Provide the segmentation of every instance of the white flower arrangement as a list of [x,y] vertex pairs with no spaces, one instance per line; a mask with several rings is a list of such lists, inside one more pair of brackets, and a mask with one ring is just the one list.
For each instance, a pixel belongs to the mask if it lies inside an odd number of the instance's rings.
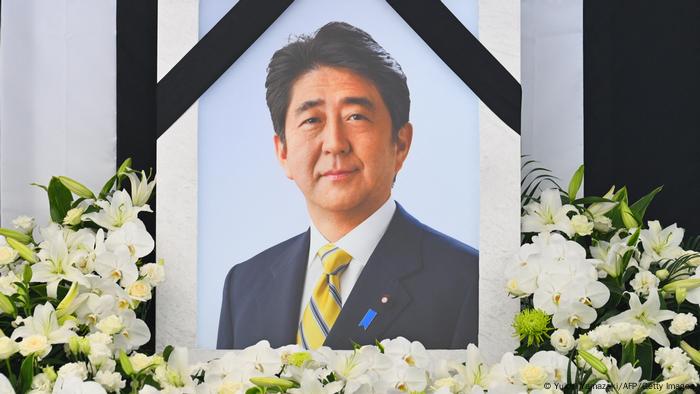
[[[142,171],[139,178],[126,161],[97,197],[81,184],[64,177],[53,178],[48,188],[53,222],[37,231],[41,240],[34,241],[34,218],[20,217],[13,222],[17,230],[0,229],[0,328],[0,393],[121,393],[244,394],[283,393],[325,394],[396,393],[647,393],[694,392],[700,382],[697,319],[700,301],[700,255],[683,243],[683,230],[675,225],[664,228],[655,220],[642,227],[644,212],[658,190],[629,206],[625,187],[616,193],[613,188],[602,197],[574,198],[582,181],[583,169],[577,171],[566,193],[556,188],[528,194],[523,207],[523,244],[506,271],[506,292],[520,299],[525,307],[512,324],[522,345],[493,364],[487,363],[473,343],[454,360],[439,359],[420,343],[401,338],[383,340],[372,346],[358,346],[352,351],[334,351],[326,347],[307,352],[295,344],[273,350],[266,341],[197,366],[189,363],[186,349],[167,347],[162,354],[148,355],[139,348],[151,338],[147,325],[139,318],[147,306],[154,288],[165,279],[164,264],[145,261],[154,248],[153,239],[137,215],[151,211],[147,204],[155,183]],[[130,179],[131,194],[121,188],[121,179]]]

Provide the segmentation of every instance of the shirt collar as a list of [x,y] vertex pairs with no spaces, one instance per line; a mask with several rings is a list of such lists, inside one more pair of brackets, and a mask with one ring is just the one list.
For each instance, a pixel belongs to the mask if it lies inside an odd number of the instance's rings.
[[[387,229],[396,209],[396,203],[390,196],[385,203],[370,216],[340,239],[335,244],[352,256],[354,261],[357,261],[364,265],[368,260]],[[323,246],[329,242],[318,230],[311,221],[310,230],[310,248],[309,252],[315,254]]]

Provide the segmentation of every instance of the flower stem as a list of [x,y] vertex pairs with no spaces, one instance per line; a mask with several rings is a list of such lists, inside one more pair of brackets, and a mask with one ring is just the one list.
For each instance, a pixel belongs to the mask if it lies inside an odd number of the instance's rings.
[[16,383],[15,377],[12,371],[11,366],[9,360],[9,356],[5,361],[9,377],[8,375],[8,377],[12,386],[15,387]]

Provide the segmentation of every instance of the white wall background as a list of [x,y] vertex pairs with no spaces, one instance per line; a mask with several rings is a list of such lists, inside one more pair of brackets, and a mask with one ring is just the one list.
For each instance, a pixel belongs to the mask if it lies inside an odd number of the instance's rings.
[[45,1],[31,0],[27,1],[3,1],[0,47],[0,218],[2,227],[12,227],[11,222],[16,216],[24,214],[36,217],[39,225],[45,225],[48,218],[48,200],[44,191],[28,184],[35,182],[46,185],[52,175],[65,175],[80,181],[98,191],[116,169],[116,1],[68,0]]
[[[330,21],[345,21],[366,31],[400,63],[407,77],[411,96],[410,120],[414,130],[411,150],[391,195],[419,220],[434,228],[478,249],[479,245],[479,153],[478,98],[444,63],[386,2],[373,0],[296,0],[199,100],[198,120],[198,229],[198,347],[215,349],[224,277],[232,266],[242,262],[272,246],[305,231],[310,226],[305,202],[295,183],[286,178],[274,154],[272,125],[265,99],[266,68],[273,53],[288,43],[291,35],[310,34]],[[229,10],[219,1],[200,1],[200,38]],[[463,4],[470,6],[464,22],[471,31],[477,31],[477,2],[472,0]]]
[[565,189],[572,174],[583,162],[583,0],[522,0],[522,69],[523,79],[522,152],[539,161],[561,179],[560,185]]

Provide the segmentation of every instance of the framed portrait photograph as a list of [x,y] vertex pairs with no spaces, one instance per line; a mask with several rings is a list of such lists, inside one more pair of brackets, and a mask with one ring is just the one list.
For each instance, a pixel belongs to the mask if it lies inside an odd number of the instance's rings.
[[[481,99],[388,2],[373,0],[351,2],[295,0],[206,90],[194,105],[171,125],[158,142],[159,191],[169,199],[159,199],[159,217],[169,217],[168,223],[158,223],[158,233],[172,241],[159,242],[160,255],[175,261],[174,280],[159,290],[159,298],[180,300],[158,305],[158,343],[178,342],[199,349],[241,349],[266,339],[275,347],[296,343],[311,349],[324,345],[340,350],[400,336],[423,343],[428,349],[459,349],[505,332],[518,303],[509,301],[496,277],[504,262],[498,260],[518,246],[517,225],[519,189],[519,136],[485,107]],[[229,10],[215,2],[200,1],[197,29],[200,40]],[[479,8],[476,1],[451,4],[451,11],[463,30],[478,32]],[[180,211],[180,217],[166,214],[171,209]],[[169,187],[181,192],[166,194]]]

